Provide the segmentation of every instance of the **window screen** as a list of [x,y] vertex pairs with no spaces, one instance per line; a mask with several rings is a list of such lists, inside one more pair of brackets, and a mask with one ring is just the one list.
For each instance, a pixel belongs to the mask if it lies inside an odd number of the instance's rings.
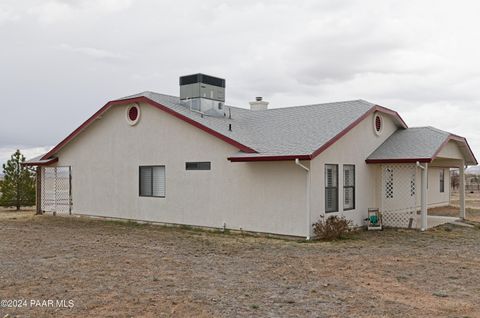
[[445,192],[445,185],[444,172],[445,172],[443,168],[441,171],[440,169],[440,192],[443,193]]
[[345,165],[343,166],[344,188],[344,210],[348,210],[355,209],[355,166],[353,165]]
[[161,197],[165,197],[165,166],[141,166],[139,169],[139,195],[142,196]]
[[211,162],[186,162],[186,170],[211,170]]
[[325,212],[338,212],[338,165],[327,164],[325,167]]

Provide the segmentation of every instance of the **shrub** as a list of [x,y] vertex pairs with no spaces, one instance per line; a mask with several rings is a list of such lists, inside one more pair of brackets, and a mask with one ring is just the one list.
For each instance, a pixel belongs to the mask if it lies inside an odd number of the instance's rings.
[[346,217],[331,216],[326,219],[322,215],[321,219],[312,225],[314,234],[317,239],[328,240],[333,240],[341,238],[345,234],[351,230],[352,221],[345,218]]

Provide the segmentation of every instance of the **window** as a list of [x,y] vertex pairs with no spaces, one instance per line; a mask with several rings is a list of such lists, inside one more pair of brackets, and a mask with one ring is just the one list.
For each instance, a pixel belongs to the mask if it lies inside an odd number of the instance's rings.
[[343,186],[344,190],[344,210],[350,210],[355,209],[355,166],[353,165],[344,165],[343,168],[343,172],[344,182]]
[[441,171],[440,169],[440,192],[443,193],[445,192],[445,185],[444,172],[445,172],[443,168]]
[[139,195],[149,197],[165,197],[165,166],[139,166]]
[[131,107],[130,109],[129,107],[128,115],[129,119],[133,122],[134,120],[135,122],[138,116],[138,108],[136,107]]
[[379,135],[382,133],[383,129],[383,119],[381,115],[377,113],[376,113],[374,117],[374,130],[377,135]]
[[211,162],[186,162],[186,170],[211,170]]
[[126,119],[128,123],[132,126],[136,125],[138,123],[140,115],[140,110],[139,106],[135,104],[129,107],[127,107],[126,112]]
[[325,167],[325,212],[338,212],[338,165],[327,164]]

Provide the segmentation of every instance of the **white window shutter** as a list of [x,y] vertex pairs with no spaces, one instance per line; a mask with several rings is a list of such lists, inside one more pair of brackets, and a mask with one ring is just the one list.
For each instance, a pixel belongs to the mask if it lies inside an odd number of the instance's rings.
[[163,166],[155,166],[154,168],[153,166],[152,181],[152,195],[155,196],[160,197],[164,197],[165,195],[165,167]]
[[140,195],[143,196],[151,196],[152,194],[151,179],[152,181],[152,171],[151,167],[141,167],[140,170]]

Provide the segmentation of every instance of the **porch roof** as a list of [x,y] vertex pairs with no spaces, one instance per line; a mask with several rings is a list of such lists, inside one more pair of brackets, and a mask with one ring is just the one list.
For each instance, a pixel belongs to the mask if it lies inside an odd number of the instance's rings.
[[367,158],[366,163],[382,163],[405,162],[429,162],[433,161],[441,150],[448,142],[452,140],[456,142],[462,154],[467,165],[476,165],[478,163],[465,138],[431,127],[416,127],[406,129],[398,130],[394,133]]
[[58,158],[56,157],[51,158],[47,159],[43,159],[41,158],[45,155],[41,155],[36,157],[35,157],[22,163],[22,165],[27,166],[42,166],[49,165],[58,161]]

